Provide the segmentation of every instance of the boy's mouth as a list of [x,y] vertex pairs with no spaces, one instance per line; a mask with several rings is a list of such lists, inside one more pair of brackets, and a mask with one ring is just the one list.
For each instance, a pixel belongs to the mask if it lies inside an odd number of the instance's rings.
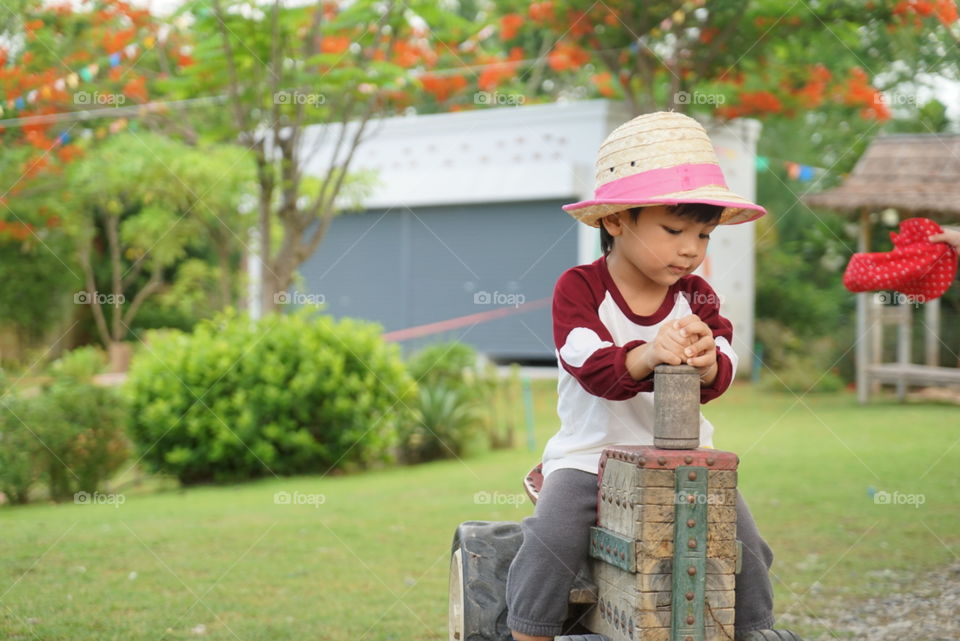
[[684,275],[690,271],[690,267],[684,267],[673,265],[668,265],[668,269],[671,273],[679,275]]

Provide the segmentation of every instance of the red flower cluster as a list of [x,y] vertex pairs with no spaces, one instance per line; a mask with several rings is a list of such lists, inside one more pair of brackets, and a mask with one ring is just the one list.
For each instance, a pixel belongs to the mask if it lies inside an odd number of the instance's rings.
[[590,54],[576,44],[560,42],[552,49],[548,55],[548,65],[555,71],[563,71],[568,69],[580,67],[586,64],[590,59]]
[[438,102],[444,102],[454,93],[464,88],[469,84],[463,76],[457,75],[442,76],[430,74],[424,74],[420,79],[424,89],[433,95]]

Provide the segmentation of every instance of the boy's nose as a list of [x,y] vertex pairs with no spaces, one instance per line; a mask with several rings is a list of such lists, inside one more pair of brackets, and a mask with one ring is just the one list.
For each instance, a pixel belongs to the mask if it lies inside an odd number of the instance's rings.
[[682,241],[678,251],[680,255],[690,257],[695,257],[698,253],[698,248],[696,242],[690,240],[686,240]]

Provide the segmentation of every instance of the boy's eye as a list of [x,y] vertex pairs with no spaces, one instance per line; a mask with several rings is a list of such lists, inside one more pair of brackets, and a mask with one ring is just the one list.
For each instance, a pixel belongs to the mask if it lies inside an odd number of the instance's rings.
[[701,234],[699,235],[701,239],[708,239],[710,238],[710,234]]
[[676,229],[665,226],[662,226],[664,230],[673,235],[677,235],[681,233],[681,230]]

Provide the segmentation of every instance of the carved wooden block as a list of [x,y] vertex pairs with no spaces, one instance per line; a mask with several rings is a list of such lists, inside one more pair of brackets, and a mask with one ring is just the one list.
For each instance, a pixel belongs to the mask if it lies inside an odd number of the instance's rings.
[[[692,637],[709,641],[728,641],[733,638],[735,583],[738,549],[736,538],[737,456],[716,450],[665,450],[646,447],[617,447],[604,451],[598,493],[598,527],[592,538],[591,563],[600,599],[588,615],[587,625],[593,631],[607,636],[614,641],[670,641],[671,631],[679,624],[688,623],[704,634]],[[690,589],[674,596],[673,565],[678,558]],[[683,609],[674,618],[673,607],[681,602]],[[677,524],[677,513],[685,515]]]

